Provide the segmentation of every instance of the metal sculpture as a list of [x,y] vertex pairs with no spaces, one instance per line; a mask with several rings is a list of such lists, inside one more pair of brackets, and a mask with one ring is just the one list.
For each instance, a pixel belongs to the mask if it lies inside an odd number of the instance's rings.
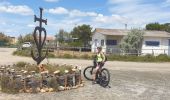
[[[40,18],[36,17],[36,15],[34,15],[34,22],[38,21],[39,22],[39,26],[36,26],[34,30],[33,35],[37,50],[37,54],[36,56],[33,52],[33,50],[31,50],[31,55],[34,61],[35,60],[37,63],[38,66],[46,57],[48,53],[48,48],[46,51],[45,55],[42,54],[42,51],[44,44],[45,43],[47,34],[45,29],[46,28],[42,27],[42,25],[44,22],[46,26],[47,24],[47,18],[46,20],[42,19],[42,16],[43,8],[39,8],[40,10]],[[43,31],[44,35],[42,37],[42,33]]]

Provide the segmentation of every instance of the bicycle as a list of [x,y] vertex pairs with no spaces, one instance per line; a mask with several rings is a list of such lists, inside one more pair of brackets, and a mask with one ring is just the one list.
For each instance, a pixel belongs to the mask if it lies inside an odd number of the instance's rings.
[[[104,63],[101,69],[97,71],[96,76],[96,82],[100,85],[104,87],[107,87],[109,85],[110,79],[110,74],[108,69],[104,68],[103,69]],[[93,76],[93,70],[94,70],[96,65],[94,61],[94,65],[93,66],[89,66],[85,68],[83,73],[85,78],[88,80],[93,81],[92,74]]]

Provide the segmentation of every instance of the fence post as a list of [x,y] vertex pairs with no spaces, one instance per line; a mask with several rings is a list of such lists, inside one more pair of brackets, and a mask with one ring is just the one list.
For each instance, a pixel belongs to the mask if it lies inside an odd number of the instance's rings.
[[152,48],[152,55],[154,55],[154,52]]
[[72,56],[74,56],[74,52],[75,48],[73,48]]
[[138,57],[140,54],[139,53],[139,49],[137,49],[137,53]]
[[59,53],[60,49],[61,48],[57,47],[57,55],[61,54]]
[[79,52],[81,52],[81,47],[79,47]]
[[164,50],[164,54],[166,54],[165,49]]

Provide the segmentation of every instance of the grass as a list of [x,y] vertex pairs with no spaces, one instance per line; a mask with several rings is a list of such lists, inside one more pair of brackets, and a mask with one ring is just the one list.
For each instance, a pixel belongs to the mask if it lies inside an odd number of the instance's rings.
[[[13,55],[18,56],[31,57],[31,50],[29,49],[26,49],[22,50],[17,50],[13,52]],[[55,54],[48,52],[48,57],[51,58],[55,58]],[[42,53],[45,54],[45,52]]]
[[[131,55],[107,55],[108,60],[111,61],[125,61],[140,62],[170,62],[170,57],[165,54],[161,54],[157,56],[153,56],[153,55],[148,54],[146,55],[139,56]],[[58,58],[73,59],[85,59],[92,60],[94,58],[94,54],[89,52],[81,52],[65,51],[60,51],[58,52],[59,51],[51,53],[48,54],[48,58]],[[24,51],[16,51],[13,53],[14,55],[25,56],[30,56],[28,51],[26,50],[22,50]]]
[[3,75],[1,78],[1,91],[6,93],[15,94],[19,92],[20,87],[16,86],[18,85],[16,80],[11,80],[9,76]]

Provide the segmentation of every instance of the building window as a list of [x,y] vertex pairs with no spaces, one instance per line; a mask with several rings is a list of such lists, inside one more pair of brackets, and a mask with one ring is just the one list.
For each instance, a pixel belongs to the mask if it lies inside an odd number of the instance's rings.
[[104,46],[104,40],[101,40],[101,46]]
[[117,40],[107,40],[106,43],[106,45],[117,45]]
[[145,41],[146,46],[159,46],[160,44],[160,42],[158,41]]
[[96,38],[95,40],[94,43],[95,41],[95,46],[97,46],[97,44],[98,40]]

